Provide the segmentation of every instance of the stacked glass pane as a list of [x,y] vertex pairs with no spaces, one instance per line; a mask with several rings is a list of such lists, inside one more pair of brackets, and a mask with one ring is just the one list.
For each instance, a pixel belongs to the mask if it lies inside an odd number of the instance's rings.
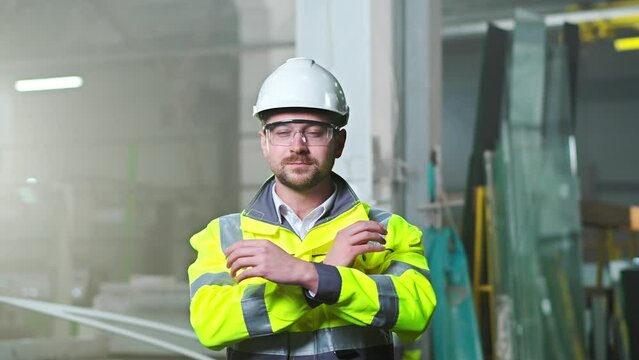
[[584,359],[584,299],[580,272],[581,266],[579,202],[579,188],[576,173],[576,155],[574,138],[563,124],[570,120],[570,113],[567,70],[565,50],[561,44],[550,48],[546,45],[546,30],[543,21],[532,14],[517,12],[510,63],[506,116],[502,124],[500,141],[494,155],[486,159],[492,223],[488,233],[490,244],[495,295],[496,329],[494,351],[498,359]]

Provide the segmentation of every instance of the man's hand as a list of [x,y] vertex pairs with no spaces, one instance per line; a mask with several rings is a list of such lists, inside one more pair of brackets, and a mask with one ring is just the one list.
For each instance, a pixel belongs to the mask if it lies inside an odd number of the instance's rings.
[[387,233],[381,224],[373,221],[359,221],[340,231],[339,231],[329,252],[323,262],[324,264],[338,266],[351,266],[357,256],[364,253],[385,251],[384,245],[386,242],[383,236]]
[[[313,292],[317,292],[318,280],[318,274],[313,264],[293,257],[271,242],[267,240],[254,240],[252,239],[239,241],[226,249],[225,254],[227,257],[227,266],[230,270],[231,274],[238,283],[245,279],[255,277],[261,277],[276,283],[291,285],[299,285]],[[237,274],[240,269],[244,269],[239,275]]]

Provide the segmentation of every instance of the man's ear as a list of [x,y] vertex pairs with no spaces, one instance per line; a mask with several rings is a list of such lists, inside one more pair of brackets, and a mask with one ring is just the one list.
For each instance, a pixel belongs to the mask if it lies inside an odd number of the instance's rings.
[[344,148],[347,135],[346,130],[342,129],[337,134],[335,144],[335,158],[337,158],[341,157]]
[[269,152],[269,149],[266,136],[263,130],[258,132],[258,133],[260,136],[260,141],[262,152],[264,157],[268,157],[267,156]]

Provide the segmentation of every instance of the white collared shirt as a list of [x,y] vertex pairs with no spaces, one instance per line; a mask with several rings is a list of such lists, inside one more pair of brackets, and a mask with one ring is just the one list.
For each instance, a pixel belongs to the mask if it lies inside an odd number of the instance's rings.
[[329,198],[313,210],[302,220],[296,214],[276,193],[275,188],[275,183],[273,183],[271,191],[272,191],[273,200],[280,224],[284,223],[283,222],[282,216],[288,221],[297,235],[303,240],[308,232],[323,215],[332,208],[335,200],[337,191],[335,189]]

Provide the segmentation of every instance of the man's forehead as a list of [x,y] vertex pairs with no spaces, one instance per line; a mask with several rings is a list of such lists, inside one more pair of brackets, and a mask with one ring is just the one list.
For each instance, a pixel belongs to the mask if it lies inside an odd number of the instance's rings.
[[312,112],[302,111],[283,111],[271,115],[265,122],[267,124],[275,122],[281,122],[291,120],[304,120],[317,121],[321,122],[330,123],[328,116]]

